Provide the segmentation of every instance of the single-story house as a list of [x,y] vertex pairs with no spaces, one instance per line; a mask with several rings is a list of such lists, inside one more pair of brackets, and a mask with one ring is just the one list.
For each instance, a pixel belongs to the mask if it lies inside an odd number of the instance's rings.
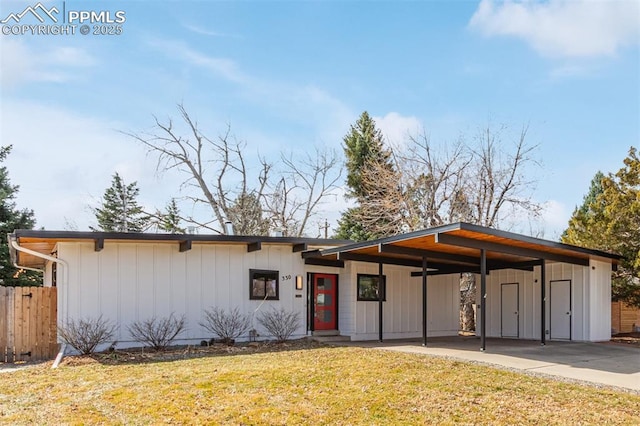
[[[273,307],[298,312],[302,320],[292,338],[315,334],[338,334],[354,340],[421,338],[426,344],[430,336],[455,336],[459,330],[461,273],[475,273],[477,285],[478,331],[482,350],[487,337],[546,340],[604,341],[611,337],[611,273],[621,258],[616,255],[464,223],[458,223],[361,243],[327,239],[222,235],[82,232],[69,231],[17,230],[8,236],[12,257],[16,265],[44,270],[44,286],[57,286],[58,325],[72,319],[102,316],[118,324],[117,346],[134,346],[126,325],[149,318],[185,314],[188,328],[179,342],[195,344],[212,337],[200,324],[205,310],[214,306],[226,309],[236,308],[253,316]],[[255,320],[253,326],[260,339],[271,338]]]

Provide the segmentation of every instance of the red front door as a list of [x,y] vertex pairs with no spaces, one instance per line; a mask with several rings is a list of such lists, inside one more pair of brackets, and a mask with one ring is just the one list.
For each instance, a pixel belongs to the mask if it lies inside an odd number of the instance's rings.
[[313,307],[314,319],[313,317],[314,330],[337,330],[337,276],[330,274],[312,274],[313,290]]

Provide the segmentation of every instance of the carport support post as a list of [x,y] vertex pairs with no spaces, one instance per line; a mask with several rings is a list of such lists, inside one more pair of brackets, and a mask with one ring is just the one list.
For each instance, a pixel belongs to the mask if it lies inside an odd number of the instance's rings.
[[379,331],[379,341],[382,342],[383,340],[383,306],[384,294],[386,291],[386,283],[384,283],[383,267],[383,263],[379,263],[379,268],[378,291],[378,296],[379,318],[379,325],[378,323]]
[[545,260],[541,259],[540,265],[541,265],[541,323],[541,345],[546,345],[546,293],[546,281]]
[[427,346],[427,258],[423,256],[422,261],[422,322],[423,342],[423,346]]
[[481,351],[485,351],[486,347],[486,271],[486,253],[485,249],[480,249],[480,259],[481,291],[480,289],[481,297],[481,322],[480,327],[481,347]]

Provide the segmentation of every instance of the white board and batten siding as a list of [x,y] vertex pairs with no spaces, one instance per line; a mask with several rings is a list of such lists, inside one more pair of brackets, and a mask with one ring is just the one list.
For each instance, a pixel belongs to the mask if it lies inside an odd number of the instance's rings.
[[[383,303],[383,339],[414,338],[422,336],[422,281],[420,277],[411,277],[411,272],[417,269],[384,264],[383,273],[386,277],[386,299]],[[357,274],[378,274],[378,264],[355,262],[348,262],[340,277],[340,304],[339,317],[341,334],[350,336],[352,340],[378,340],[379,320],[379,307],[377,301],[357,301]],[[428,336],[446,336],[457,335],[459,326],[459,275],[428,277],[427,304]]]
[[[595,341],[610,340],[610,297],[611,285],[610,281],[611,269],[610,263],[592,260],[589,266],[574,265],[563,263],[547,263],[545,288],[546,304],[545,314],[546,338],[553,340]],[[509,269],[493,271],[487,276],[486,325],[487,337],[502,337],[505,318],[509,313],[502,313],[503,306],[510,306],[501,302],[503,284],[518,284],[518,314],[517,318],[518,338],[525,339],[540,339],[541,327],[540,317],[541,313],[541,271],[538,265],[533,272]],[[480,306],[480,277],[476,276],[478,292],[477,305]],[[480,324],[480,314],[478,310],[478,328]]]
[[603,261],[591,260],[589,266],[588,299],[584,300],[583,305],[583,310],[588,313],[590,321],[585,327],[585,335],[589,341],[608,341],[611,337],[611,264]]
[[[305,274],[305,265],[299,255],[292,255],[291,246],[263,244],[261,250],[248,253],[246,244],[193,244],[191,250],[180,253],[178,243],[107,243],[102,251],[96,252],[92,243],[64,242],[58,244],[58,256],[69,264],[68,288],[60,288],[59,321],[100,316],[113,321],[119,326],[116,338],[120,345],[134,345],[126,327],[135,321],[171,315],[186,315],[187,329],[180,337],[181,341],[198,341],[214,337],[200,325],[205,309],[215,306],[228,310],[238,307],[242,313],[254,314],[254,326],[262,339],[270,337],[257,321],[257,315],[262,311],[280,307],[300,313],[300,325],[292,337],[305,335],[306,293],[295,290],[295,276]],[[275,270],[279,272],[279,300],[249,300],[249,269]]]

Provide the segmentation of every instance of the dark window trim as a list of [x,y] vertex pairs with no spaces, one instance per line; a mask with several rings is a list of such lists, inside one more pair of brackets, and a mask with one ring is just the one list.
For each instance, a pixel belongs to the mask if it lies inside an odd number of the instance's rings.
[[[361,297],[360,287],[361,283],[360,282],[361,278],[379,278],[379,275],[375,274],[362,274],[358,273],[357,276],[357,301],[379,301],[378,297],[372,298],[365,298]],[[382,290],[382,300],[386,302],[386,275],[383,275]]]
[[[249,269],[249,292],[250,300],[279,300],[279,271],[275,270]],[[271,275],[275,276],[275,296],[266,296],[266,280],[264,280],[264,292],[265,296],[254,296],[254,280],[258,275],[258,280],[260,275]]]

